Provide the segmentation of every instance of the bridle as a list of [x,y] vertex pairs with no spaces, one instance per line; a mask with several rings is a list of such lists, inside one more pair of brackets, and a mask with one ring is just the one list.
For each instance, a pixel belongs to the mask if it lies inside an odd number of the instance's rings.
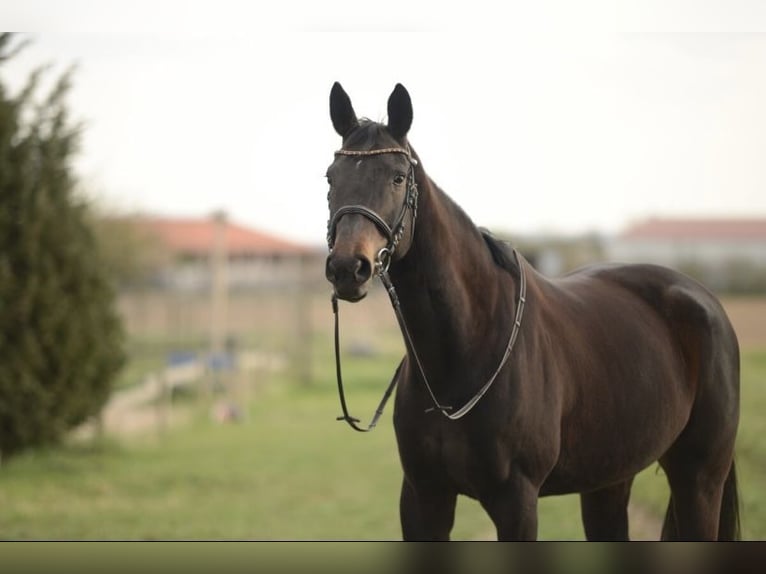
[[414,169],[418,162],[411,154],[409,150],[402,148],[394,147],[371,150],[337,150],[334,155],[361,157],[394,153],[406,155],[410,165],[408,172],[406,194],[398,215],[393,226],[389,226],[383,218],[374,211],[365,206],[356,204],[344,206],[338,209],[328,222],[328,229],[327,238],[328,248],[332,250],[335,240],[337,224],[343,216],[350,214],[360,214],[375,224],[388,241],[387,245],[378,252],[375,263],[375,274],[388,269],[395,251],[403,236],[406,228],[406,215],[409,210],[412,214],[412,231],[414,235],[414,227],[417,214],[418,192],[414,174]]
[[[526,276],[521,258],[517,251],[513,250],[520,272],[520,286],[514,321],[503,357],[492,375],[472,398],[461,407],[453,412],[453,407],[440,404],[430,385],[403,316],[398,296],[388,273],[392,258],[405,231],[405,219],[408,211],[412,211],[412,225],[411,236],[414,237],[414,229],[417,212],[418,192],[413,170],[417,162],[408,149],[394,147],[370,150],[337,150],[334,155],[355,156],[368,156],[392,153],[404,154],[410,162],[405,199],[393,226],[389,226],[376,212],[362,205],[350,205],[339,208],[328,222],[327,243],[331,251],[334,245],[337,225],[341,217],[348,214],[359,214],[373,222],[388,240],[388,244],[377,253],[373,274],[379,277],[387,292],[399,324],[434,406],[427,409],[426,413],[436,410],[449,419],[457,420],[469,413],[491,387],[509,358],[519,333],[526,300]],[[333,292],[331,300],[335,320],[334,335],[337,383],[343,415],[336,418],[348,423],[355,431],[368,432],[375,427],[398,380],[400,365],[385,392],[367,428],[358,426],[359,420],[349,414],[344,395],[341,368],[339,330],[339,314],[337,293]]]

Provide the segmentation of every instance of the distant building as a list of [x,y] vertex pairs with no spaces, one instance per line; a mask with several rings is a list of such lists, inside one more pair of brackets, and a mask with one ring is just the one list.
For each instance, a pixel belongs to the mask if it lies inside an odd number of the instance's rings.
[[694,262],[710,264],[726,264],[734,260],[745,261],[760,265],[766,265],[766,219],[650,219],[631,226],[615,238],[610,248],[610,258],[630,262],[644,261],[672,265]]
[[265,233],[227,220],[224,216],[219,221],[215,216],[208,218],[147,217],[143,216],[133,219],[137,228],[168,254],[168,263],[161,268],[155,280],[158,286],[172,290],[199,291],[210,289],[213,280],[212,261],[218,245],[226,262],[225,276],[228,287],[233,290],[273,287],[286,288],[306,278],[315,275],[321,279],[323,261],[326,254],[320,249]]
[[744,285],[761,280],[766,268],[766,219],[667,219],[653,218],[634,224],[613,239],[608,248],[608,258],[612,261],[657,263],[682,270],[701,279],[713,288],[719,289],[752,290]]

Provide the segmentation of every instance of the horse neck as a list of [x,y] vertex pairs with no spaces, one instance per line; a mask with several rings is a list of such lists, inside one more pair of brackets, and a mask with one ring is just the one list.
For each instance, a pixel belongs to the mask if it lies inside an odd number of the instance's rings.
[[419,195],[418,214],[411,246],[404,257],[391,267],[391,277],[399,295],[405,320],[416,348],[427,369],[432,372],[442,370],[459,371],[463,364],[474,372],[486,370],[474,368],[482,362],[477,356],[477,350],[483,350],[482,357],[502,355],[510,327],[515,290],[511,276],[496,265],[480,232],[460,207],[432,182],[419,163],[416,172]]

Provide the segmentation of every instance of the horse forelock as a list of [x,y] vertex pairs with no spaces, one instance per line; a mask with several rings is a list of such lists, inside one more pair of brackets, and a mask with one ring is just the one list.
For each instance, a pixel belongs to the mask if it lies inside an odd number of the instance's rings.
[[344,140],[344,147],[348,148],[368,150],[377,147],[388,147],[395,141],[385,125],[366,118],[360,118],[359,124]]

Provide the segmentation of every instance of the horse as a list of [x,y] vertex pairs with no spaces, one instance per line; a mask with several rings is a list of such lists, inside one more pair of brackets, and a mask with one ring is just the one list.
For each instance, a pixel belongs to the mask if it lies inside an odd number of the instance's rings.
[[458,204],[433,182],[407,138],[414,117],[410,93],[398,83],[388,99],[386,124],[357,117],[348,94],[337,81],[330,91],[330,118],[342,143],[327,171],[329,212],[326,275],[337,299],[361,302],[375,277],[384,278],[400,320],[406,351],[392,382],[397,384],[393,422],[403,476],[399,501],[401,529],[404,540],[449,540],[458,494],[477,499],[493,522],[499,540],[535,540],[538,532],[538,497],[579,493],[584,531],[588,540],[628,540],[628,500],[635,475],[657,461],[664,471],[671,491],[661,534],[662,540],[728,540],[739,538],[740,524],[734,449],[739,417],[739,348],[736,334],[718,299],[701,284],[680,272],[652,264],[594,264],[554,279],[540,274],[521,254],[476,225]]

